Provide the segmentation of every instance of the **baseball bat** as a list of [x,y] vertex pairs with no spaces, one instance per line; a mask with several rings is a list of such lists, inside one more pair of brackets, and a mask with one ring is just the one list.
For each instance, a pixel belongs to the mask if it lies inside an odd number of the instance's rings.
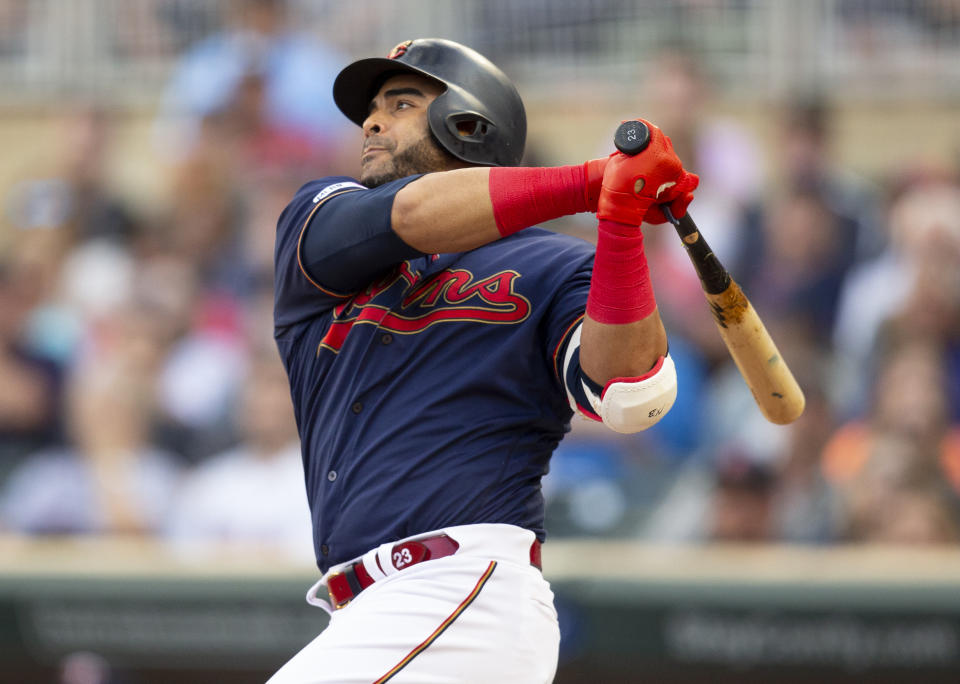
[[[789,424],[801,415],[805,406],[805,399],[802,391],[759,316],[744,293],[712,251],[689,213],[677,220],[666,205],[661,205],[662,212],[674,226],[697,273],[721,337],[764,416],[775,424]],[[641,121],[627,121],[620,125],[613,141],[620,152],[632,156],[644,150],[650,142],[649,128]]]

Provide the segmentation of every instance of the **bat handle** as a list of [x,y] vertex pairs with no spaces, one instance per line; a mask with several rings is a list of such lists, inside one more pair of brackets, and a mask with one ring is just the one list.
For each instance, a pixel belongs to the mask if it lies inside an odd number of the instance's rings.
[[704,291],[713,295],[720,294],[727,290],[731,282],[731,277],[715,255],[702,235],[689,212],[679,219],[675,218],[668,205],[664,204],[659,207],[666,217],[674,226],[683,243],[688,255],[692,262],[701,281]]
[[[663,203],[660,207],[666,217],[675,227],[697,272],[705,291],[709,294],[719,294],[728,289],[732,278],[719,261],[701,235],[689,212],[680,219],[675,218],[667,205]],[[646,124],[639,120],[629,120],[621,123],[614,135],[614,144],[621,153],[631,156],[638,154],[645,150],[649,144],[651,136]]]
[[[717,258],[705,240],[688,212],[681,219],[677,219],[666,204],[661,204],[660,209],[677,231],[703,285],[704,291],[708,294],[720,294],[730,286],[730,275]],[[613,136],[613,144],[622,153],[632,157],[644,151],[650,143],[650,130],[642,120],[623,121]]]

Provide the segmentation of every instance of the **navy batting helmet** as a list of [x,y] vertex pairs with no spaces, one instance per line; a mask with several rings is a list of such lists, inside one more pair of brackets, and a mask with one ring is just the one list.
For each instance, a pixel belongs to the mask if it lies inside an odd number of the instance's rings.
[[517,166],[523,155],[526,133],[526,118],[522,101],[515,87],[499,68],[474,50],[453,41],[432,38],[407,41],[396,46],[386,58],[368,58],[352,63],[342,70],[334,83],[333,94],[336,104],[349,119],[360,126],[366,118],[371,101],[384,81],[391,76],[403,73],[412,73],[426,76],[442,83],[446,89],[428,107],[429,128],[438,142],[455,157],[472,164],[502,166]]

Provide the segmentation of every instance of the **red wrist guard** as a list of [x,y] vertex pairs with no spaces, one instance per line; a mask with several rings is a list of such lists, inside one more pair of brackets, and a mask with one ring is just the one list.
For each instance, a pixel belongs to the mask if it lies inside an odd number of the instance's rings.
[[598,225],[598,240],[586,311],[593,320],[605,324],[626,324],[644,319],[654,311],[656,306],[649,270],[643,247],[643,235],[638,227],[601,219]]
[[566,215],[587,211],[587,178],[586,165],[542,168],[510,167],[494,167],[489,170],[489,191],[497,226],[502,236],[507,236],[527,227]]

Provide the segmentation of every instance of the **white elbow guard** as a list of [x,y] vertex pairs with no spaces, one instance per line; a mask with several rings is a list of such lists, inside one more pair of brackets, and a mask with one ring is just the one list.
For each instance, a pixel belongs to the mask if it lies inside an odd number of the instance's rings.
[[599,397],[584,384],[584,388],[594,410],[602,419],[603,423],[616,432],[625,433],[635,433],[646,429],[657,423],[671,408],[677,396],[677,379],[675,366],[672,357],[668,354],[659,360],[656,366],[647,374],[638,378],[615,379],[608,383]]

